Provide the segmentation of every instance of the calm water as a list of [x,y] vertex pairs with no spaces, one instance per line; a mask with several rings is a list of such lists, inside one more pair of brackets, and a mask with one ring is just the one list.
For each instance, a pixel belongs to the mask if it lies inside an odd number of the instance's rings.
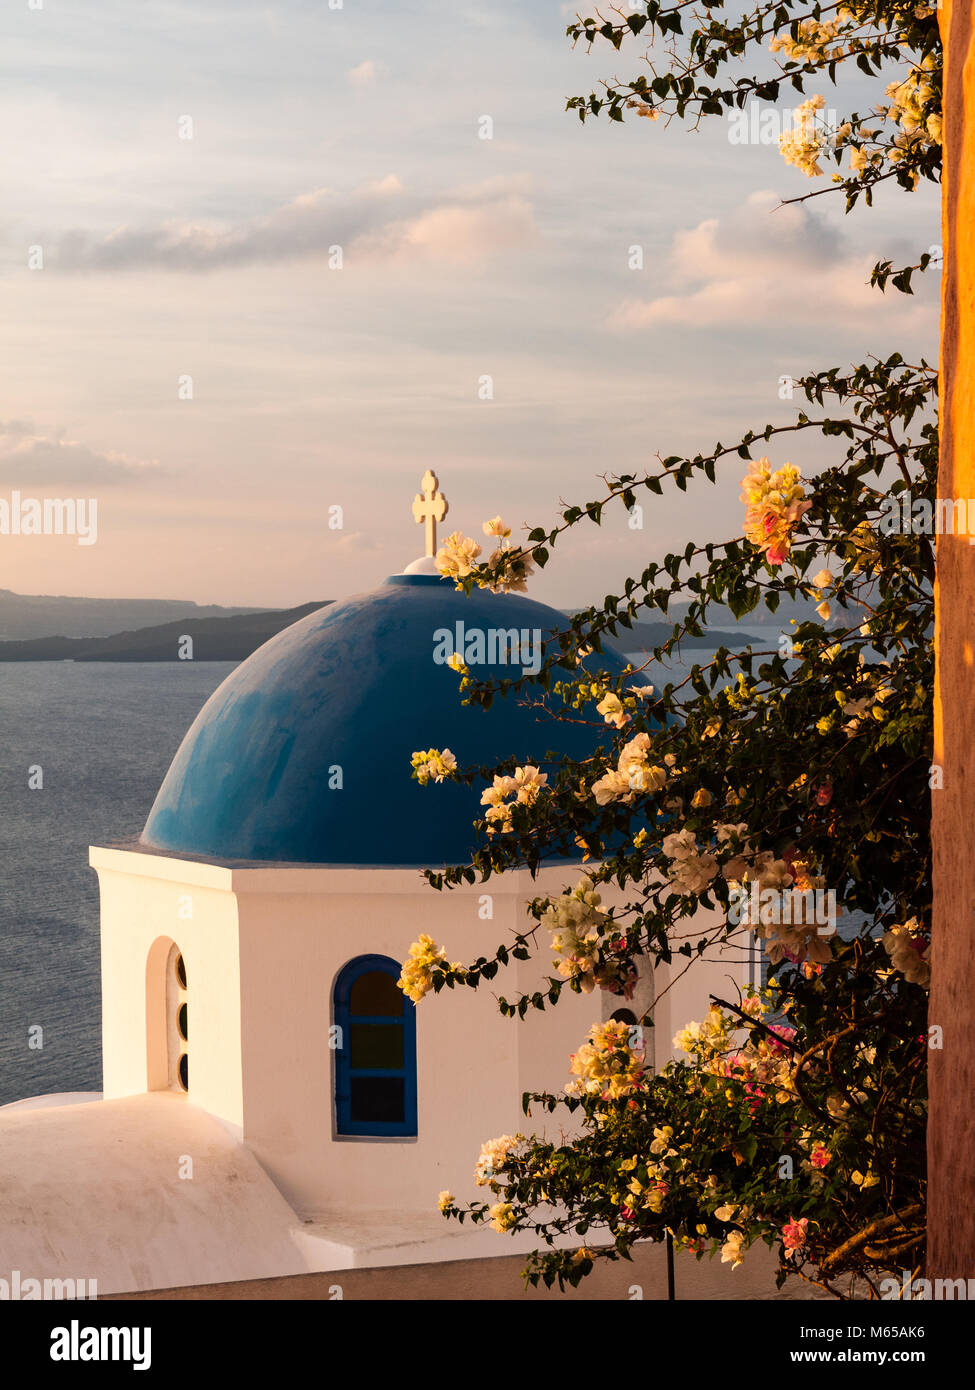
[[[235,663],[123,663],[0,663],[0,1104],[26,1096],[58,1091],[100,1089],[100,994],[97,878],[88,863],[88,845],[129,837],[140,832],[158,787],[185,732],[205,700],[232,669]],[[39,763],[43,770],[43,790],[28,790],[28,767]],[[28,1028],[39,1024],[43,1029],[43,1050],[28,1049]]]
[[[100,1089],[100,994],[97,878],[88,865],[88,846],[130,837],[141,830],[160,783],[187,728],[207,698],[233,668],[234,663],[43,663],[0,663],[0,1103],[49,1092]],[[686,649],[684,662],[674,661],[666,674],[657,667],[646,674],[658,687],[709,655],[704,649]],[[43,768],[43,789],[28,789],[28,769],[34,764]],[[43,1049],[28,1049],[28,1030],[38,1024],[43,1030]]]

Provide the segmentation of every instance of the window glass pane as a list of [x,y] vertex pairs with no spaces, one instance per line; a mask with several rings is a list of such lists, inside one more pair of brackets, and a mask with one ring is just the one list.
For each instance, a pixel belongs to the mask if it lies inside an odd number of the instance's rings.
[[354,1069],[370,1068],[389,1069],[401,1069],[403,1065],[403,1027],[398,1024],[358,1024],[352,1023],[350,1027],[350,1066]]
[[350,1088],[350,1117],[353,1122],[385,1122],[402,1123],[404,1119],[404,1079],[398,1078],[352,1076]]
[[365,974],[354,982],[350,991],[350,1014],[355,1015],[368,1015],[390,1017],[399,1017],[403,1016],[404,996],[395,983],[395,978],[386,971],[375,970]]

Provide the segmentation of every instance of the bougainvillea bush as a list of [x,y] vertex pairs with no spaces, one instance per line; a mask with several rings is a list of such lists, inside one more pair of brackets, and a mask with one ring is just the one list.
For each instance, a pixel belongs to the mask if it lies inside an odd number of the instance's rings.
[[[511,960],[538,957],[542,981],[533,993],[499,999],[509,1016],[556,1006],[564,990],[631,997],[640,961],[694,964],[713,944],[759,938],[769,964],[767,985],[717,1000],[673,1040],[684,1057],[654,1076],[644,1050],[653,1005],[638,1023],[595,1023],[568,1063],[565,1091],[524,1097],[526,1115],[571,1112],[577,1137],[552,1144],[523,1133],[488,1140],[475,1169],[486,1200],[463,1207],[442,1192],[444,1215],[537,1234],[529,1279],[578,1283],[600,1259],[624,1259],[637,1241],[662,1240],[737,1268],[759,1240],[779,1251],[780,1280],[801,1276],[842,1297],[876,1294],[883,1272],[923,1269],[925,1058],[939,1040],[926,1023],[931,901],[928,797],[941,772],[931,764],[936,373],[895,353],[848,369],[814,373],[795,383],[803,406],[788,424],[768,426],[694,457],[664,457],[641,471],[606,476],[604,493],[515,544],[501,517],[483,524],[494,550],[484,559],[479,540],[454,533],[437,556],[440,570],[464,589],[524,590],[535,568],[552,563],[564,533],[715,479],[737,460],[742,469],[740,534],[666,555],[550,637],[539,673],[488,684],[457,663],[461,699],[486,706],[499,697],[530,702],[593,724],[593,755],[577,762],[538,749],[533,761],[463,769],[448,748],[416,753],[413,773],[421,782],[462,781],[481,788],[487,846],[468,863],[427,875],[441,892],[561,853],[583,864],[556,897],[535,899],[523,931],[472,963],[451,962],[429,937],[414,944],[399,983],[411,998],[495,979]],[[620,21],[580,20],[568,32],[589,42],[653,38],[666,56],[633,81],[569,103],[581,115],[722,115],[753,97],[775,101],[781,86],[830,79],[843,61],[889,81],[870,122],[854,114],[831,133],[814,124],[818,105],[802,107],[782,153],[814,178],[828,159],[846,166],[825,188],[845,191],[848,209],[885,177],[909,191],[940,170],[940,55],[934,11],[926,5],[760,6],[743,19],[721,19],[722,6],[702,0],[697,12],[651,2]],[[785,621],[770,643],[724,648],[656,691],[639,678],[591,674],[605,637],[621,643],[635,619],[656,612],[675,617],[672,636],[650,654],[659,663],[707,630],[715,604],[743,619],[758,607],[808,612],[816,616]],[[772,53],[774,76],[714,82],[754,44]],[[818,436],[820,466],[807,478],[787,458],[790,434]],[[873,281],[910,293],[912,270],[882,263]],[[816,908],[831,893],[845,918],[838,934]],[[612,907],[599,891],[613,883]]]

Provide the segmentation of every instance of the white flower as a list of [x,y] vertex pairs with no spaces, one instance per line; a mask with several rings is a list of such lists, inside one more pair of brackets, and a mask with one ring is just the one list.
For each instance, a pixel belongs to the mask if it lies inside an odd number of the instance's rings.
[[691,856],[675,861],[670,867],[668,874],[675,887],[686,894],[698,894],[704,891],[713,879],[718,871],[717,861],[709,854]]
[[827,141],[826,133],[817,123],[815,113],[825,105],[825,99],[822,94],[817,94],[800,105],[795,111],[793,129],[780,135],[779,139],[780,151],[787,162],[796,166],[809,177],[820,175],[824,172],[818,162],[818,158]]
[[626,798],[631,790],[628,778],[614,769],[610,769],[592,785],[591,791],[598,805],[603,806],[615,800]]
[[697,850],[696,837],[692,831],[685,829],[678,832],[674,832],[665,837],[662,843],[662,851],[669,859],[683,859],[695,854]]
[[534,764],[516,768],[514,776],[495,775],[491,786],[482,793],[481,804],[489,808],[485,815],[489,833],[494,833],[498,830],[507,831],[512,829],[511,811],[513,803],[508,800],[513,796],[515,802],[526,805],[533,804],[547,783],[547,774],[542,772]]
[[793,878],[788,864],[783,860],[774,858],[773,854],[768,851],[764,851],[754,856],[754,876],[762,889],[783,890],[793,887]]
[[631,721],[631,716],[625,712],[618,696],[613,692],[607,692],[601,701],[596,705],[597,712],[603,715],[606,723],[614,724],[617,728],[621,728]]
[[931,948],[930,943],[924,944],[925,940],[916,917],[912,917],[904,924],[894,926],[884,934],[883,943],[894,969],[903,974],[906,980],[927,989],[930,984],[931,968],[930,964]]
[[721,1262],[730,1262],[733,1269],[738,1267],[743,1261],[742,1247],[745,1240],[744,1232],[732,1231],[721,1248]]
[[465,537],[462,532],[454,532],[446,540],[443,547],[437,551],[435,562],[441,575],[458,580],[468,575],[481,552],[481,547],[473,539]]
[[492,571],[498,570],[497,576],[481,585],[496,593],[518,593],[527,591],[527,581],[534,571],[534,563],[528,550],[522,546],[508,549],[499,549],[493,552],[486,563]]

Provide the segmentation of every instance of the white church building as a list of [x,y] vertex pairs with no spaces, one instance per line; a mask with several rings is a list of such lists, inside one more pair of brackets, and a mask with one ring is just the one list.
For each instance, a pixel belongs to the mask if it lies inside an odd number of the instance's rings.
[[[559,1006],[517,1021],[500,1016],[496,996],[534,992],[553,968],[546,948],[477,989],[446,990],[414,1006],[394,984],[411,942],[425,931],[455,960],[469,962],[525,928],[531,899],[575,885],[581,866],[561,860],[438,893],[420,871],[470,860],[482,786],[420,785],[411,778],[411,754],[418,749],[450,747],[461,766],[491,765],[508,756],[544,765],[546,750],[581,755],[592,743],[592,729],[550,721],[508,696],[486,711],[460,704],[457,675],[433,656],[439,632],[481,630],[544,636],[565,623],[559,612],[522,595],[462,594],[435,572],[429,533],[427,555],[374,590],[324,607],[275,636],[231,673],[202,709],[171,764],[140,838],[89,851],[100,884],[103,1092],[39,1097],[0,1108],[0,1264],[27,1277],[96,1279],[100,1293],[122,1293],[317,1271],[506,1255],[532,1244],[440,1217],[436,1194],[446,1187],[462,1202],[482,1195],[472,1176],[481,1142],[499,1134],[561,1128],[565,1117],[522,1116],[522,1092],[564,1087],[569,1059],[594,1021],[609,1019],[626,1001],[608,994],[564,994]],[[744,981],[743,965],[731,957],[678,978],[656,1007],[650,1047],[658,1069],[671,1057],[674,1032],[706,1009],[708,994]],[[626,1006],[637,1014],[671,982],[661,965]],[[586,663],[621,672],[624,658],[602,652]],[[487,667],[475,674],[511,677],[511,668]]]

